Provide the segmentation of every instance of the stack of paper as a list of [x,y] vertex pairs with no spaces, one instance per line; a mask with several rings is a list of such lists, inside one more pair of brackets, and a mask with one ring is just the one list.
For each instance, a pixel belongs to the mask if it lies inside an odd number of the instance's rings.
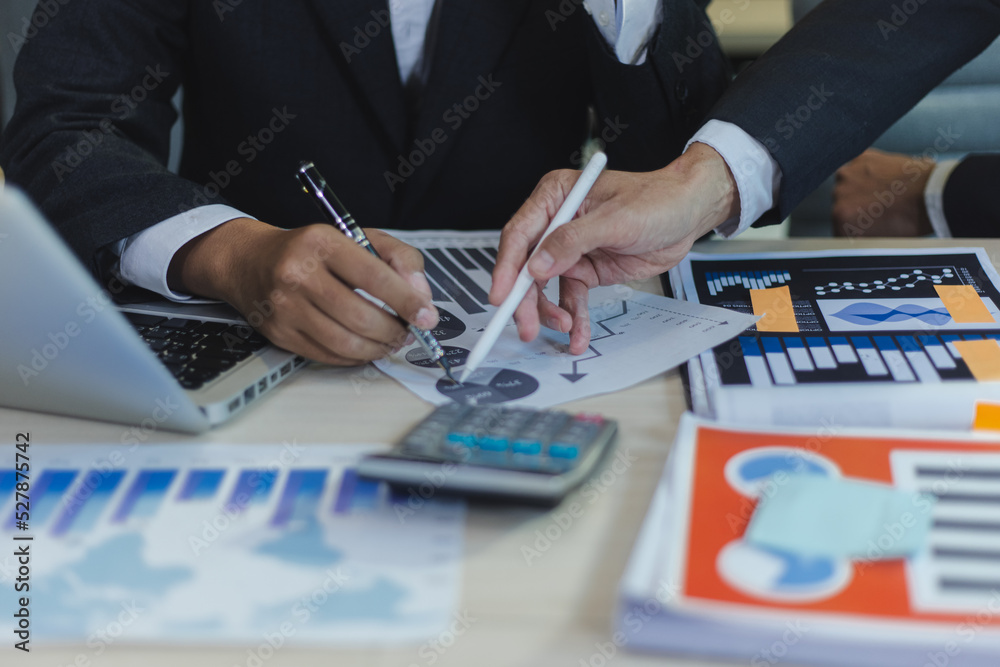
[[753,665],[782,663],[874,667],[911,667],[925,665],[993,667],[1000,663],[1000,445],[967,436],[934,439],[909,432],[755,430],[716,426],[686,414],[621,585],[616,634],[628,648],[717,655]]
[[970,429],[977,399],[1000,401],[1000,278],[983,249],[948,249],[836,251],[729,255],[691,254],[670,274],[675,293],[691,301],[764,316],[737,337],[702,354],[689,364],[695,412],[731,423],[763,425],[876,426]]

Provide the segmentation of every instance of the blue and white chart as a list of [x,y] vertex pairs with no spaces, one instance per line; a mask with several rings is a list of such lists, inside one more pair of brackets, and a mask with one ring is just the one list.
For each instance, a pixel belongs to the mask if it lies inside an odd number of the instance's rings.
[[[569,335],[544,328],[533,343],[522,343],[511,320],[482,366],[464,383],[457,386],[442,377],[442,372],[430,363],[418,343],[374,364],[425,400],[439,405],[454,400],[465,403],[509,403],[541,408],[584,397],[623,389],[681,364],[700,353],[731,338],[757,320],[754,316],[641,292],[626,286],[596,288],[590,292],[591,345],[583,355],[568,354]],[[487,302],[497,251],[499,232],[392,232],[394,236],[420,249],[441,321],[433,333],[442,345],[451,364],[460,369],[496,309]],[[555,280],[544,291],[552,301],[558,300]]]
[[[148,445],[140,448],[84,445],[50,445],[33,449],[28,530],[20,530],[14,519],[14,472],[0,467],[0,532],[11,545],[11,534],[34,537],[30,543],[30,591],[15,594],[13,582],[19,568],[12,553],[0,557],[0,602],[14,610],[14,595],[30,597],[32,639],[42,644],[73,642],[262,645],[320,645],[420,641],[445,629],[459,598],[465,505],[455,501],[424,500],[416,510],[382,484],[358,478],[353,467],[361,455],[382,447],[366,445],[284,445]],[[0,621],[0,631],[12,637],[12,617]]]
[[[752,313],[749,290],[789,286],[798,334],[760,332],[751,326],[733,342],[703,353],[691,367],[693,385],[704,391],[693,399],[699,414],[756,424],[816,424],[825,420],[847,425],[970,428],[976,398],[1000,395],[996,386],[976,384],[953,342],[1000,337],[1000,279],[983,249],[963,248],[909,250],[868,250],[726,255],[691,253],[671,276],[687,300]],[[935,290],[936,285],[972,285],[993,319],[992,323],[956,323]]]

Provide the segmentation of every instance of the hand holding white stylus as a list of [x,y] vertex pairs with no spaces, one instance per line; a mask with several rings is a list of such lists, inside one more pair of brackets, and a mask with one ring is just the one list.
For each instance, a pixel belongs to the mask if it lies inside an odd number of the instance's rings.
[[[470,353],[459,382],[464,382],[479,366],[491,350],[502,331],[529,290],[534,280],[527,270],[527,260],[519,273],[513,288],[496,312],[477,343]],[[607,163],[607,155],[597,151],[589,161],[529,257],[528,262],[541,244],[554,230],[572,220]]]

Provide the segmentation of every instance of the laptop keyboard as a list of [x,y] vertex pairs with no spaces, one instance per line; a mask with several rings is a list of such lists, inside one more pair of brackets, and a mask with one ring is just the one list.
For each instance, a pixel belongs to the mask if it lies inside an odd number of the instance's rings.
[[255,331],[246,336],[248,326],[125,312],[123,313],[150,348],[185,389],[198,389],[270,343]]

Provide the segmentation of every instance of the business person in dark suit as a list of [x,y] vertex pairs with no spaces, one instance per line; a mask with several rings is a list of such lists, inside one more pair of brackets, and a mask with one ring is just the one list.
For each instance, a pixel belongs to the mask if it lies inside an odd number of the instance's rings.
[[1000,237],[1000,201],[995,194],[1000,180],[1000,154],[972,154],[960,159],[936,161],[929,158],[890,153],[870,149],[839,169],[833,194],[832,212],[835,235],[853,237],[899,236],[976,237]]
[[[558,321],[562,329],[571,329],[571,351],[582,352],[589,337],[586,292],[590,287],[646,277],[666,271],[684,257],[694,241],[713,229],[732,235],[754,224],[778,223],[827,176],[861,151],[945,77],[981,52],[1000,34],[1000,0],[830,0],[819,5],[737,79],[711,111],[688,151],[664,169],[642,175],[613,171],[603,174],[582,206],[580,216],[548,237],[527,266],[539,283],[561,276],[560,304],[547,303],[537,290],[519,306],[516,317],[523,340],[535,338],[540,323]],[[575,176],[559,171],[547,177],[505,228],[490,298],[499,304],[509,291],[531,248],[568,192]],[[736,125],[754,139],[732,151],[713,142],[712,135],[718,122]]]
[[[4,136],[0,160],[10,180],[26,189],[92,271],[106,278],[112,272],[180,300],[189,294],[227,300],[246,315],[264,316],[260,329],[277,344],[319,360],[347,364],[384,355],[405,332],[393,318],[352,292],[357,286],[385,300],[409,321],[426,328],[437,322],[418,253],[383,234],[372,239],[392,267],[390,271],[325,225],[308,225],[320,217],[292,177],[301,159],[313,159],[358,220],[368,227],[499,229],[549,170],[572,166],[587,132],[587,107],[593,105],[614,168],[642,171],[660,167],[675,157],[729,80],[726,64],[704,12],[705,0],[625,1],[624,12],[647,12],[629,49],[612,0],[590,0],[594,16],[571,0],[413,0],[388,7],[385,0],[219,0],[199,3],[183,0],[66,2],[23,47],[16,66],[17,110]],[[166,170],[169,131],[175,117],[170,98],[184,84],[184,148],[179,177]]]

